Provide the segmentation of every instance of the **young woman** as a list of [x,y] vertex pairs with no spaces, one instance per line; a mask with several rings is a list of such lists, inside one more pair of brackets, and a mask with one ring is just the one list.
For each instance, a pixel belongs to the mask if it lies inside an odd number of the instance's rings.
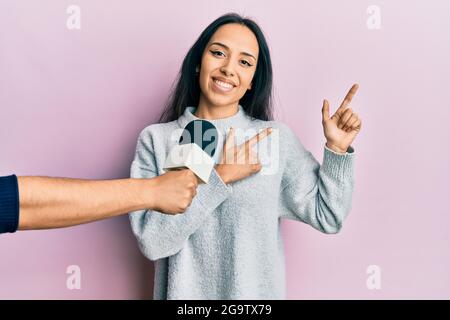
[[[330,118],[328,102],[324,101],[322,111],[325,139],[323,162],[321,166],[287,126],[272,120],[271,98],[272,84],[272,70],[269,50],[262,32],[255,22],[235,14],[228,14],[217,19],[206,28],[189,51],[183,62],[177,84],[159,124],[151,125],[143,130],[138,140],[135,159],[132,164],[131,173],[132,178],[147,178],[162,174],[164,162],[172,146],[178,143],[180,129],[192,120],[205,119],[214,124],[220,133],[215,167],[208,183],[199,185],[196,197],[183,215],[167,216],[155,211],[138,211],[130,214],[132,229],[145,256],[156,261],[154,298],[159,299],[285,299],[285,274],[283,244],[280,232],[280,219],[287,218],[304,222],[324,233],[337,233],[350,210],[353,189],[354,149],[350,146],[361,127],[361,120],[348,106],[358,87],[354,85],[335,114]],[[264,152],[270,146],[271,152]]]

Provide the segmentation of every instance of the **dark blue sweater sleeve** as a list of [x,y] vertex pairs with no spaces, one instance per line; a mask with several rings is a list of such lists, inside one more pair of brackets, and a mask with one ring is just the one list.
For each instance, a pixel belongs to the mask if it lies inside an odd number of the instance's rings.
[[0,233],[11,232],[11,233],[16,231],[18,227],[19,217],[19,194],[17,177],[15,174],[10,176],[0,177]]

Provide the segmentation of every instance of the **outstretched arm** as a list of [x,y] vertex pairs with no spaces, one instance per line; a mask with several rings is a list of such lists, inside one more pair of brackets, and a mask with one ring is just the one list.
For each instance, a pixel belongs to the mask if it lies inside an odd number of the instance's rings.
[[[86,223],[125,214],[131,211],[150,208],[161,210],[162,212],[181,213],[189,206],[196,192],[197,182],[196,176],[188,170],[172,172],[153,179],[86,180],[66,178],[34,177],[18,177],[19,210],[18,229],[23,230],[56,228],[65,227]],[[164,198],[158,196],[163,189],[165,194]]]

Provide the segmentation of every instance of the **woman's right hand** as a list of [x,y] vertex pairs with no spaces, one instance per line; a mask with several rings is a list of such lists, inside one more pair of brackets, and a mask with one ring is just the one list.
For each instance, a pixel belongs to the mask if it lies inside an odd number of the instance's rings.
[[225,142],[222,154],[222,161],[215,167],[216,171],[223,181],[227,184],[243,179],[260,171],[262,167],[260,163],[257,155],[252,149],[253,146],[272,133],[272,128],[267,128],[239,146],[235,146],[234,128],[230,128],[230,131]]

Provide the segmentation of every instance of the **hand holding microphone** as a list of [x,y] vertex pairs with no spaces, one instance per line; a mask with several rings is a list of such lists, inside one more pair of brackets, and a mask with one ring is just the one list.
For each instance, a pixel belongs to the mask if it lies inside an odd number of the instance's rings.
[[183,213],[190,205],[193,199],[197,194],[196,190],[198,183],[196,175],[190,169],[182,169],[184,170],[170,171],[151,180],[148,182],[154,184],[153,192],[156,196],[153,197],[153,203],[152,208],[163,213],[170,214],[176,214]]
[[[206,123],[205,127],[213,130],[200,135],[199,146],[193,146],[190,140],[182,139],[175,153],[183,148],[189,152],[177,164],[171,163],[176,171],[166,173],[157,177],[144,179],[85,180],[81,179],[41,177],[37,176],[0,177],[0,196],[7,195],[5,205],[0,206],[0,233],[7,232],[14,232],[18,229],[23,230],[45,229],[67,227],[100,220],[128,213],[132,211],[149,209],[168,214],[176,214],[184,212],[191,203],[196,194],[196,189],[198,184],[197,176],[207,182],[214,163],[211,157],[217,144],[217,131],[211,123]],[[192,156],[200,153],[207,163],[195,163],[196,159]],[[193,132],[195,128],[192,123],[187,129]]]
[[248,140],[240,146],[235,145],[234,129],[231,128],[224,144],[221,161],[217,166],[212,158],[216,150],[218,139],[218,132],[212,123],[205,120],[194,120],[187,124],[179,141],[179,144],[172,148],[165,162],[164,169],[169,171],[189,168],[196,175],[201,182],[207,183],[210,175],[214,167],[223,181],[228,184],[245,178],[260,171],[261,167],[257,154],[252,149],[257,143],[272,133],[272,128],[265,129]]

